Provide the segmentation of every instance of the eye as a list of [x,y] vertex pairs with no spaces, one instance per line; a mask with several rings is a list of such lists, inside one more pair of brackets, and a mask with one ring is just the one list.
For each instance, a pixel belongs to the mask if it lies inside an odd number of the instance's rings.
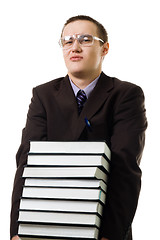
[[64,36],[63,43],[63,47],[65,45],[69,45],[73,44],[73,43],[74,40],[72,36],[66,36],[65,38]]
[[85,44],[92,43],[93,39],[94,38],[90,35],[81,35],[79,38],[79,40],[81,44]]

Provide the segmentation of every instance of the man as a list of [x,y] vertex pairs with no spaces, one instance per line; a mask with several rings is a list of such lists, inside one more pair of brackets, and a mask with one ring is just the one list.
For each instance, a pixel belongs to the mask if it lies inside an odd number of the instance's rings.
[[[141,88],[133,84],[109,77],[102,72],[102,63],[104,58],[108,52],[109,47],[107,33],[103,26],[95,20],[87,16],[76,16],[68,20],[64,26],[61,37],[60,44],[62,46],[64,59],[68,72],[67,76],[50,82],[34,88],[32,100],[27,117],[26,125],[23,131],[22,142],[17,155],[17,170],[14,185],[12,200],[11,223],[11,234],[12,240],[19,239],[17,235],[18,224],[17,223],[18,215],[19,199],[21,195],[23,182],[21,177],[23,170],[23,166],[26,162],[27,156],[29,149],[29,140],[54,140],[52,141],[64,140],[81,141],[86,140],[90,141],[105,140],[109,146],[112,153],[110,178],[108,185],[107,200],[104,210],[99,239],[104,240],[132,240],[131,228],[131,224],[133,220],[137,205],[141,181],[141,172],[139,165],[144,145],[144,135],[147,125],[147,121],[145,116],[144,97]],[[89,127],[85,122],[86,118],[89,122]],[[80,106],[84,98],[85,102]]]

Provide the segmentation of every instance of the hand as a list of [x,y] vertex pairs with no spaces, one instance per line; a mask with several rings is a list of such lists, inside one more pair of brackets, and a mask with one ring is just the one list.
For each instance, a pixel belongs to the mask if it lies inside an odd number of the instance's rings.
[[14,240],[19,240],[21,239],[17,236],[15,236],[11,239]]

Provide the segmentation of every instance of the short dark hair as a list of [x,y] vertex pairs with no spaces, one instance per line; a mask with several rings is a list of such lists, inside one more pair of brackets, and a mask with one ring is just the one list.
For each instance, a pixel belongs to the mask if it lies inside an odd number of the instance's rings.
[[62,31],[61,36],[62,38],[63,31],[66,26],[67,25],[72,22],[80,20],[86,20],[92,22],[97,26],[97,31],[99,39],[100,38],[105,42],[103,43],[108,42],[108,34],[106,30],[103,25],[96,20],[89,16],[83,15],[78,15],[73,17],[72,17],[68,19],[64,25]]

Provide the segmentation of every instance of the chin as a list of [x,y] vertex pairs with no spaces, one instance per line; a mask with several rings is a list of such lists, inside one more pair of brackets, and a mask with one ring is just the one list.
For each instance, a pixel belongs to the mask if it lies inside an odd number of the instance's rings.
[[69,72],[73,75],[79,75],[80,73],[80,75],[85,73],[87,71],[82,68],[75,68],[77,67],[74,68],[69,70],[68,72]]

